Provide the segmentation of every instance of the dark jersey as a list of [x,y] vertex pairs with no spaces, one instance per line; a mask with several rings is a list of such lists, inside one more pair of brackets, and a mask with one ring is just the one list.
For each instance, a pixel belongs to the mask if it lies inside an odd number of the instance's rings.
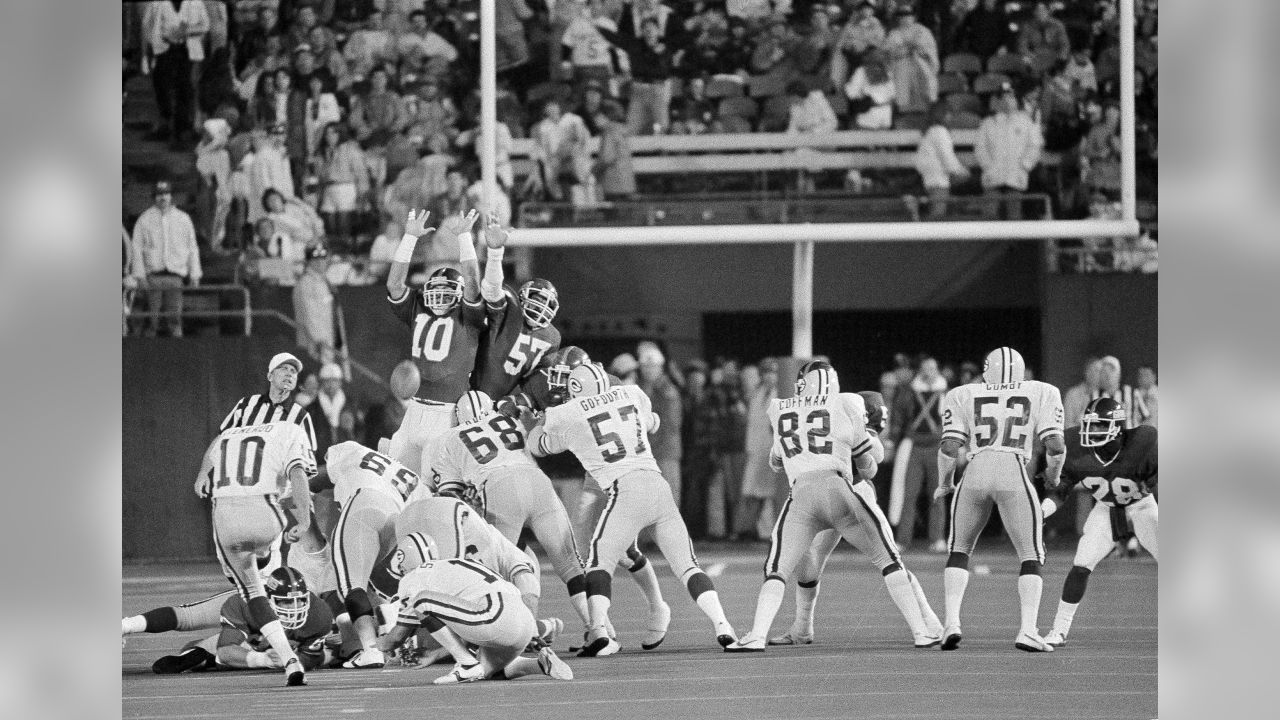
[[413,328],[410,351],[421,375],[421,384],[416,397],[443,403],[455,403],[470,387],[470,375],[475,364],[481,338],[484,334],[486,321],[483,301],[469,304],[465,300],[457,304],[447,315],[439,317],[432,314],[426,309],[421,292],[411,288],[400,302],[388,299],[396,316]]
[[1094,452],[1099,448],[1087,448],[1080,445],[1079,427],[1069,429],[1065,436],[1067,455],[1062,475],[1063,483],[1060,491],[1064,491],[1076,484],[1081,484],[1090,491],[1099,502],[1112,507],[1124,507],[1145,498],[1157,484],[1158,464],[1157,430],[1149,426],[1140,426],[1120,431],[1121,449],[1112,462],[1104,463]]
[[861,391],[857,393],[863,398],[867,413],[866,429],[879,435],[883,433],[889,418],[889,411],[881,393],[876,391]]
[[[324,638],[329,632],[334,620],[332,613],[326,604],[314,593],[310,593],[310,605],[306,621],[301,628],[285,631],[286,637],[295,648],[306,669],[317,667],[324,658]],[[237,594],[230,597],[221,609],[221,632],[217,645],[221,647],[248,642],[255,650],[266,651],[270,646],[251,617],[247,603]]]
[[497,304],[486,303],[488,326],[482,337],[479,352],[479,360],[472,378],[471,388],[485,392],[494,400],[510,394],[521,382],[535,373],[543,358],[559,349],[561,338],[559,331],[551,325],[532,331],[525,326],[519,302],[510,289],[504,288],[503,297]]

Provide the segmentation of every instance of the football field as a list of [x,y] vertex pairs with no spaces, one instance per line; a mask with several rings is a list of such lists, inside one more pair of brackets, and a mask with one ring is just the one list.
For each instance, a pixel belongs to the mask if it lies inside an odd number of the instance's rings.
[[[727,655],[715,643],[710,625],[659,559],[659,576],[674,617],[665,643],[652,652],[638,649],[644,603],[634,582],[615,575],[613,617],[624,650],[609,658],[576,659],[566,649],[580,628],[558,579],[544,566],[541,615],[564,618],[568,631],[554,645],[577,675],[570,683],[539,676],[448,687],[430,685],[450,664],[421,669],[319,670],[308,674],[308,687],[285,689],[281,672],[209,672],[175,676],[152,675],[149,664],[202,633],[131,636],[123,654],[123,717],[144,719],[219,718],[255,719],[402,718],[648,718],[652,720],[744,718],[1155,718],[1157,714],[1157,564],[1149,558],[1105,560],[1093,574],[1067,646],[1050,654],[1027,654],[1012,648],[1017,629],[1016,558],[990,537],[982,541],[992,551],[975,553],[963,617],[964,640],[958,651],[917,650],[876,569],[843,544],[828,566],[817,608],[814,645],[770,648],[763,654]],[[190,566],[157,565],[125,567],[122,611],[128,615],[160,605],[192,601],[229,587],[213,563]],[[749,630],[767,544],[701,547],[700,561],[714,578],[726,611],[739,634]],[[1073,548],[1060,546],[1049,553],[1040,618],[1041,631],[1049,630]],[[942,571],[945,555],[909,553],[904,561],[919,577],[936,612],[943,616]],[[773,631],[784,632],[794,612],[791,586]]]

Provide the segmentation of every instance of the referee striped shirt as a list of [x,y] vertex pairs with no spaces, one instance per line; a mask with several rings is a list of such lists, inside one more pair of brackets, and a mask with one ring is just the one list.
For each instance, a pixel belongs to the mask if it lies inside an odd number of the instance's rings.
[[301,425],[307,436],[313,453],[316,448],[316,438],[312,420],[307,409],[298,404],[290,398],[281,403],[272,402],[268,395],[255,394],[240,399],[236,404],[220,426],[219,432],[223,432],[231,428],[250,426],[269,422],[288,421]]

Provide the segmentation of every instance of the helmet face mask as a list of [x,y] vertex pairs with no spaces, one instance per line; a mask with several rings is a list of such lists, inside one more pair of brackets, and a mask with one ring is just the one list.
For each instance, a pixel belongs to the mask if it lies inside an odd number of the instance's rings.
[[268,599],[284,630],[297,630],[305,625],[310,609],[310,595],[303,577],[294,569],[288,566],[277,568],[267,578],[265,584]]
[[541,329],[551,324],[557,314],[559,305],[557,290],[550,282],[542,279],[535,279],[527,282],[522,285],[519,292],[520,304],[522,315],[527,326],[532,329]]
[[1080,423],[1080,443],[1082,447],[1100,447],[1109,443],[1119,436],[1127,417],[1124,406],[1112,399],[1103,397],[1092,400],[1082,415]]
[[440,316],[448,315],[463,299],[464,283],[460,273],[452,268],[440,268],[431,274],[421,290],[424,304],[433,315]]
[[589,361],[589,357],[579,348],[575,346],[568,346],[558,351],[553,358],[551,365],[544,370],[547,378],[549,390],[564,393],[567,389],[570,374],[573,369]]

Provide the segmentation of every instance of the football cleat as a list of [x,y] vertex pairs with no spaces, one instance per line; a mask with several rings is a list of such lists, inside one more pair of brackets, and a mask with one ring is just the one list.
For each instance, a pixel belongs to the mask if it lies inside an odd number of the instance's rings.
[[665,601],[661,601],[655,608],[651,609],[648,619],[645,633],[642,639],[641,646],[644,650],[651,650],[656,648],[664,641],[671,619],[671,609]]
[[199,647],[193,647],[174,655],[161,657],[152,664],[153,673],[160,674],[177,674],[207,667],[211,668],[216,666],[216,659],[213,654]]
[[295,656],[287,661],[284,668],[284,672],[286,676],[286,686],[302,686],[306,685],[305,676],[300,660]]
[[727,647],[737,641],[737,636],[732,627],[727,621],[716,623],[715,630],[717,634],[717,642],[722,648]]
[[726,645],[722,644],[726,653],[764,652],[766,646],[766,642],[764,638],[754,637],[749,634],[741,639],[732,642]]
[[562,620],[558,618],[549,618],[544,621],[548,624],[547,632],[540,636],[541,641],[547,645],[552,645],[557,637],[564,629],[564,624]]
[[587,630],[583,632],[583,641],[579,644],[571,644],[569,648],[568,647],[569,652],[576,653],[580,651],[589,644],[588,640],[590,632]]
[[942,634],[922,634],[914,638],[914,647],[920,649],[925,649],[935,647],[942,643]]
[[814,636],[811,630],[807,633],[801,632],[793,627],[793,628],[783,635],[775,636],[768,639],[768,645],[805,645],[813,643]]
[[1018,635],[1015,641],[1015,648],[1028,652],[1053,652],[1053,647],[1047,644],[1044,639],[1037,634],[1023,632]]
[[1046,644],[1056,648],[1061,647],[1066,645],[1066,634],[1053,629],[1048,635],[1046,635],[1043,639]]
[[543,647],[538,654],[538,663],[539,667],[544,674],[556,680],[572,680],[574,676],[571,668],[564,662],[548,647]]
[[384,667],[386,663],[386,659],[383,652],[376,648],[367,648],[362,650],[341,665],[346,669],[375,669]]
[[457,664],[451,672],[434,680],[433,684],[439,685],[467,683],[480,681],[484,679],[484,671],[479,661],[468,665]]
[[588,633],[585,645],[577,655],[579,657],[592,657],[612,655],[620,651],[620,646],[614,638],[609,637],[607,630],[603,628],[597,628]]
[[962,636],[960,627],[958,625],[947,627],[943,633],[943,640],[941,646],[941,650],[947,651],[954,650],[959,646]]

